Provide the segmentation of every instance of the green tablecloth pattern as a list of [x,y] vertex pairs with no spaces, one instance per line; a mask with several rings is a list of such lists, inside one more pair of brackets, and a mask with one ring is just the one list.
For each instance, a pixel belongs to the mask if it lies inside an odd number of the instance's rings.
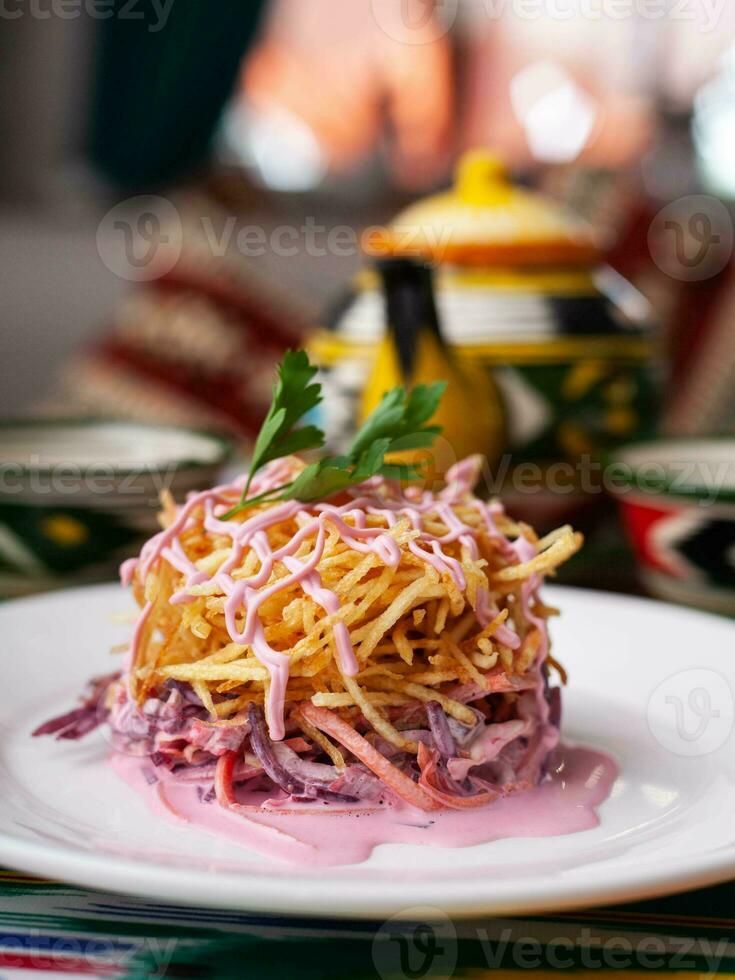
[[612,971],[625,971],[629,977],[654,977],[675,972],[681,977],[735,976],[735,883],[633,905],[550,915],[465,921],[397,922],[326,921],[308,918],[285,918],[169,905],[97,892],[8,871],[0,873],[0,980],[28,977],[195,977],[317,980],[330,977],[358,980],[420,980],[426,977],[499,978],[512,975],[598,977]]

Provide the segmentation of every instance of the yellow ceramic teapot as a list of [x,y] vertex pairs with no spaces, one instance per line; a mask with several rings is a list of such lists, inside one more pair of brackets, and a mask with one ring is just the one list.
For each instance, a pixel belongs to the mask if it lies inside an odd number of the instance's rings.
[[[636,290],[602,262],[591,230],[546,197],[511,184],[496,158],[476,151],[461,159],[454,188],[411,204],[385,228],[366,231],[364,246],[369,257],[418,256],[435,264],[436,303],[443,336],[457,362],[483,371],[502,396],[506,446],[514,461],[593,458],[617,444],[649,433],[657,416],[650,306]],[[360,272],[335,312],[311,340],[311,352],[322,367],[325,398],[323,422],[335,445],[345,442],[359,418],[365,389],[375,369],[376,357],[386,332],[385,304],[379,274],[371,265]],[[489,409],[477,402],[477,412]]]
[[452,465],[470,455],[480,454],[494,462],[505,445],[505,428],[502,404],[497,388],[482,366],[471,359],[461,359],[445,344],[436,309],[431,266],[422,260],[406,257],[393,257],[378,261],[377,266],[382,282],[386,313],[386,330],[376,349],[359,405],[360,422],[375,409],[386,392],[399,385],[410,388],[443,380],[447,386],[432,422],[441,426],[441,432],[431,448],[411,455],[415,462],[421,461],[428,478],[441,481]]

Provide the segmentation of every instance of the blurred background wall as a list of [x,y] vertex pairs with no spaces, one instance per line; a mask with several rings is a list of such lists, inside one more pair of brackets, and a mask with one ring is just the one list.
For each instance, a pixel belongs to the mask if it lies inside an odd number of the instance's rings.
[[[663,206],[692,194],[708,195],[728,208],[733,194],[733,7],[715,0],[617,3],[522,4],[471,0],[451,2],[362,0],[336,6],[329,0],[273,0],[264,4],[224,2],[205,12],[174,2],[100,5],[49,0],[8,2],[0,19],[0,258],[4,275],[0,297],[5,375],[0,391],[0,411],[8,415],[29,410],[53,386],[63,360],[108,331],[133,283],[105,260],[104,236],[116,237],[103,219],[117,202],[150,192],[185,201],[195,195],[269,234],[284,223],[300,227],[306,219],[351,228],[356,243],[363,227],[384,221],[415,196],[445,185],[461,150],[478,145],[494,148],[521,181],[541,187],[594,223],[609,246],[609,259],[655,301],[674,349],[688,350],[681,303],[682,280],[650,246],[648,232]],[[294,254],[237,255],[238,262],[294,301],[305,325],[316,324],[361,262],[358,246],[315,255],[299,241]],[[690,311],[714,300],[722,270],[702,276]]]
[[2,334],[3,383],[0,387],[0,412],[6,416],[23,412],[52,381],[64,356],[99,329],[102,315],[116,303],[126,285],[100,263],[95,237],[98,222],[104,212],[101,182],[88,165],[85,157],[93,79],[94,48],[97,24],[88,18],[65,20],[55,16],[43,19],[0,20],[0,223],[0,266],[3,278],[0,293],[0,330]]

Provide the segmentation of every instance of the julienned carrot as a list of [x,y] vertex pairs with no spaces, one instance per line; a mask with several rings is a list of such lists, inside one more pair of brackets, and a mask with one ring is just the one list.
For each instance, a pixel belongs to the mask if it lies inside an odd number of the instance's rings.
[[306,719],[317,728],[330,735],[361,761],[380,779],[403,800],[425,811],[432,811],[440,808],[441,804],[433,799],[408,776],[393,765],[364,738],[348,724],[330,710],[309,704],[304,704],[299,708]]
[[237,753],[233,751],[228,751],[218,759],[215,775],[215,792],[218,803],[226,809],[236,803],[233,786],[233,774],[237,757]]

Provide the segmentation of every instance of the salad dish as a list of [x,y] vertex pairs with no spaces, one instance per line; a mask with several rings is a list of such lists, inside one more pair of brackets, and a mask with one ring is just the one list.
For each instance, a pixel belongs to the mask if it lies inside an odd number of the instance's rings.
[[[560,749],[561,689],[566,674],[551,652],[547,622],[555,612],[540,595],[543,579],[580,548],[582,537],[567,526],[541,538],[528,526],[512,520],[499,501],[486,502],[474,493],[483,461],[474,457],[454,464],[436,490],[423,485],[420,453],[430,447],[437,430],[431,423],[443,385],[391,391],[359,430],[346,454],[309,460],[296,455],[320,449],[323,434],[314,426],[299,424],[320,400],[313,368],[302,351],[285,357],[249,472],[233,482],[190,495],[181,505],[164,495],[160,529],[122,569],[123,584],[131,588],[140,610],[120,670],[92,681],[79,706],[39,726],[33,734],[76,741],[102,725],[110,736],[113,763],[124,778],[150,796],[157,810],[292,858],[304,845],[335,862],[357,860],[383,841],[411,838],[453,844],[510,835],[524,795],[538,806],[538,792],[557,793],[560,771],[567,785],[578,770],[581,796],[567,789],[576,825],[568,826],[557,807],[545,832],[556,833],[591,825],[578,815],[604,798],[606,789],[585,779],[596,759]],[[367,843],[359,848],[352,830],[358,817]]]

